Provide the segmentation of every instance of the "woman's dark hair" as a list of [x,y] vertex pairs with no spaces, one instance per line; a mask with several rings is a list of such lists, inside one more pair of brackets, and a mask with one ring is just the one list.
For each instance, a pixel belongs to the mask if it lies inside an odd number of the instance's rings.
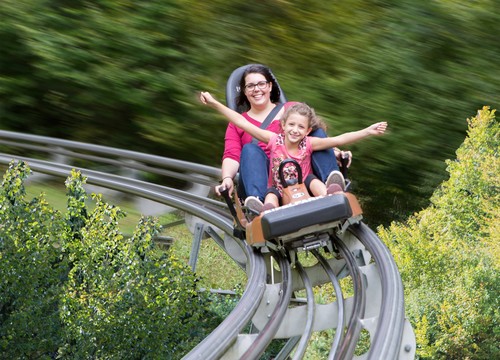
[[246,68],[240,80],[239,86],[241,90],[236,100],[237,106],[246,109],[243,111],[248,111],[250,108],[250,104],[244,92],[245,85],[245,79],[248,74],[253,73],[258,73],[263,75],[266,79],[268,81],[272,83],[272,88],[270,96],[270,101],[273,103],[279,102],[280,98],[280,89],[278,84],[274,76],[269,68],[263,65],[259,64],[252,64]]

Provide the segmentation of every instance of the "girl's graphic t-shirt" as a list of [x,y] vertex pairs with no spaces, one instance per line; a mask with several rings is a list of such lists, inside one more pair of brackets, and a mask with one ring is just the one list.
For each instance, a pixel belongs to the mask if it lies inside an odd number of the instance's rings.
[[[267,147],[270,152],[270,164],[268,186],[277,188],[282,195],[283,193],[283,186],[282,186],[279,174],[279,167],[282,161],[288,159],[292,159],[297,161],[301,168],[303,181],[312,171],[311,159],[312,149],[308,135],[299,143],[297,154],[292,155],[286,150],[285,143],[284,133],[280,133],[273,136],[270,140]],[[298,178],[298,174],[294,164],[291,163],[286,165],[283,170],[283,174],[285,181]]]

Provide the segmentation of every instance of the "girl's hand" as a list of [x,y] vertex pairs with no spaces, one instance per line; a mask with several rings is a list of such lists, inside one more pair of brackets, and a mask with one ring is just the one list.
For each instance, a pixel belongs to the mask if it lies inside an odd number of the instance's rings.
[[380,135],[384,134],[386,130],[388,125],[387,122],[380,122],[373,124],[367,128],[368,131],[370,135]]
[[211,106],[217,103],[217,102],[209,92],[200,92],[200,101],[205,105]]

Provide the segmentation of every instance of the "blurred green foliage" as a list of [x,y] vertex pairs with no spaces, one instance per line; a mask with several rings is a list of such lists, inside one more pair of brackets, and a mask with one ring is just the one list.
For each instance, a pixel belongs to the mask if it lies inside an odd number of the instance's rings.
[[331,135],[360,128],[379,120],[389,120],[390,131],[386,136],[361,142],[352,146],[354,160],[350,175],[354,182],[354,190],[362,200],[367,222],[376,225],[402,219],[426,206],[434,188],[446,178],[444,160],[451,158],[465,137],[466,117],[484,105],[499,106],[497,86],[500,80],[499,1],[489,0],[474,1],[438,0],[423,2],[403,0],[397,2],[356,0],[342,1],[240,1],[152,0],[147,2],[102,0],[93,1],[41,0],[3,0],[0,4],[2,53],[0,57],[0,120],[3,128],[131,149],[219,166],[226,123],[216,114],[199,105],[195,95],[198,90],[210,90],[220,99],[224,98],[225,83],[232,70],[246,63],[257,62],[270,65],[290,100],[306,101],[328,121]]
[[68,206],[65,214],[55,210],[47,204],[43,194],[27,201],[25,195],[24,181],[31,171],[25,162],[12,162],[4,176],[0,192],[0,286],[0,358],[5,359],[156,359],[160,358],[179,359],[217,326],[230,310],[231,304],[217,304],[219,300],[197,290],[197,277],[185,263],[178,260],[172,253],[161,250],[154,244],[153,237],[160,230],[157,219],[143,217],[131,238],[124,238],[117,225],[124,213],[117,207],[104,203],[100,195],[94,195],[95,206],[91,211],[85,204],[87,196],[83,187],[85,179],[80,172],[73,172],[66,182]]
[[468,137],[456,152],[456,160],[447,162],[450,177],[434,193],[429,207],[414,215],[404,224],[393,223],[388,229],[379,228],[379,235],[388,245],[400,270],[405,288],[405,296],[407,313],[414,327],[417,339],[417,353],[421,359],[492,359],[500,357],[500,297],[500,183],[500,124],[488,107],[484,107],[477,116],[469,120]]

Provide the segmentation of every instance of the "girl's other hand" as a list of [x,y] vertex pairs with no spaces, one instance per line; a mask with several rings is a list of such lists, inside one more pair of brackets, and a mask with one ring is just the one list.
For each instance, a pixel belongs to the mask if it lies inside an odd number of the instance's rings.
[[387,122],[380,122],[373,124],[367,128],[367,129],[371,135],[380,135],[384,134],[387,128],[388,124]]
[[209,92],[200,92],[200,96],[199,97],[201,102],[206,105],[212,105],[216,103],[216,101],[213,97]]

